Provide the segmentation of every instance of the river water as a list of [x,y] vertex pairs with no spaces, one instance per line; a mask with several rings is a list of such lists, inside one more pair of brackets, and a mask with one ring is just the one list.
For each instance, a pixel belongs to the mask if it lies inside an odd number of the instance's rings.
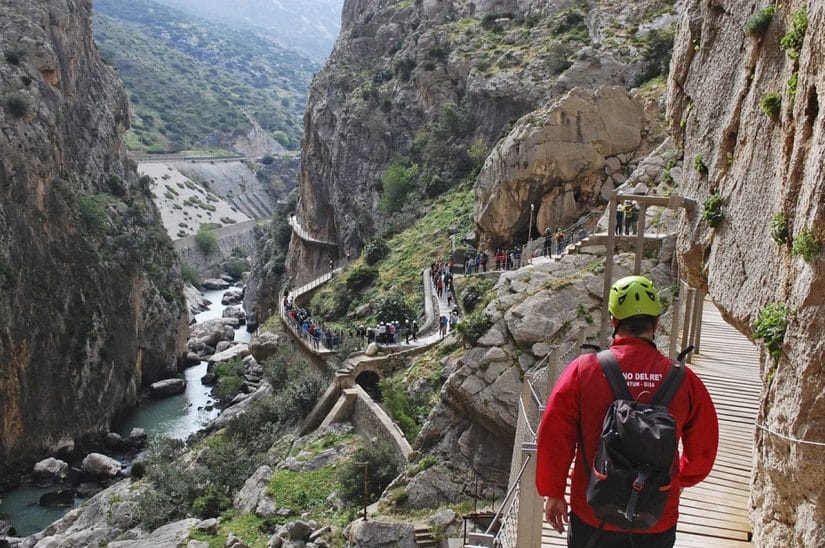
[[[196,432],[218,415],[219,410],[212,407],[215,403],[210,393],[211,388],[201,384],[200,379],[206,372],[207,362],[187,368],[183,373],[187,383],[185,393],[163,399],[146,399],[115,430],[124,437],[135,427],[144,429],[151,440],[163,437],[183,439]],[[44,494],[58,490],[61,486],[40,487],[23,485],[14,490],[0,495],[0,520],[10,521],[15,528],[18,536],[26,536],[39,531],[64,515],[71,508],[46,508],[38,505],[39,498]],[[225,306],[220,303],[224,290],[207,290],[202,293],[212,304],[208,310],[196,315],[196,323],[221,317]],[[242,326],[235,331],[235,342],[250,342],[251,334]]]

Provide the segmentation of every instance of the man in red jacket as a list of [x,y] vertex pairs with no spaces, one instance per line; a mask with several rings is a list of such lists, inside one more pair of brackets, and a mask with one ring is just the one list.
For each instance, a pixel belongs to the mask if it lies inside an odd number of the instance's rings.
[[[564,533],[564,524],[569,522],[568,547],[583,548],[598,534],[597,548],[669,548],[674,545],[680,490],[701,482],[710,472],[716,456],[718,441],[718,422],[714,406],[702,381],[688,368],[682,384],[668,407],[670,414],[675,417],[683,451],[677,458],[678,472],[673,474],[673,482],[660,520],[652,528],[641,530],[623,530],[601,522],[586,501],[586,492],[594,458],[597,452],[605,413],[615,398],[595,354],[585,354],[572,361],[565,369],[553,389],[539,428],[536,481],[538,493],[545,497],[545,519],[560,533]],[[628,276],[613,284],[608,305],[615,333],[610,349],[616,358],[633,399],[649,403],[673,363],[656,349],[653,339],[662,307],[653,282],[641,276]],[[564,497],[566,480],[575,453],[575,461],[571,486],[571,510],[569,514]]]

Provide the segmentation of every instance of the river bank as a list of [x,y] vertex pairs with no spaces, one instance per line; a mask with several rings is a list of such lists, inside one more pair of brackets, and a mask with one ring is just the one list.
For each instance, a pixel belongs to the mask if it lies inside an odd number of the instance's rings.
[[[112,429],[125,438],[135,428],[143,429],[150,439],[166,438],[185,439],[202,429],[221,412],[211,394],[211,387],[203,385],[200,380],[207,372],[207,361],[202,361],[197,365],[191,366],[180,372],[187,382],[184,393],[161,399],[144,397],[139,406]],[[83,498],[75,497],[73,505],[62,507],[46,507],[38,505],[41,496],[63,489],[73,488],[69,482],[41,487],[33,485],[28,478],[18,487],[0,495],[0,525],[4,522],[11,524],[18,536],[28,536],[45,528],[81,502]],[[201,293],[210,303],[208,310],[195,315],[195,325],[221,316],[226,306],[220,303],[226,290],[206,290]],[[112,457],[121,462],[123,468],[129,468],[135,453],[111,453]],[[248,343],[252,336],[243,325],[235,330],[235,341]]]

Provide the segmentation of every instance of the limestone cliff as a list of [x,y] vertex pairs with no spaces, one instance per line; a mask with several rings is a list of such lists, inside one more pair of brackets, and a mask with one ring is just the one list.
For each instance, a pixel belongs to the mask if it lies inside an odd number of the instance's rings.
[[[674,1],[648,0],[629,3],[586,1],[507,0],[476,2],[461,0],[347,0],[344,4],[341,35],[325,67],[313,81],[305,121],[305,131],[300,178],[299,222],[314,240],[337,243],[337,247],[292,238],[287,266],[291,273],[317,272],[325,268],[329,257],[357,256],[363,243],[389,222],[399,224],[422,196],[436,196],[465,177],[471,176],[510,122],[538,108],[576,86],[622,85],[628,88],[661,73],[669,58],[669,28],[675,20]],[[399,203],[400,217],[379,207],[383,175],[392,162],[406,162],[416,167],[417,179],[406,210]]]
[[[825,374],[825,340],[822,335],[825,306],[825,264],[819,243],[825,241],[825,175],[825,130],[819,96],[825,88],[825,74],[819,69],[825,59],[825,3],[793,0],[777,6],[772,19],[763,10],[770,2],[689,2],[679,24],[670,79],[669,114],[672,135],[683,145],[685,162],[695,169],[685,169],[680,193],[703,202],[714,194],[721,198],[722,221],[715,229],[698,219],[682,227],[679,251],[693,285],[706,288],[729,320],[750,337],[761,309],[771,301],[789,306],[787,332],[778,341],[775,361],[764,347],[762,366],[763,392],[759,423],[776,434],[757,428],[755,467],[752,490],[755,544],[759,546],[825,546],[825,476],[821,473],[822,447],[825,437]],[[742,32],[748,22],[750,33]]]
[[175,256],[150,198],[148,182],[137,178],[134,164],[127,160],[120,138],[128,123],[127,98],[112,69],[101,62],[91,37],[91,0],[4,1],[0,23],[0,160],[0,475],[41,453],[70,443],[82,435],[107,429],[116,413],[136,401],[141,383],[176,373],[176,355],[187,324]]

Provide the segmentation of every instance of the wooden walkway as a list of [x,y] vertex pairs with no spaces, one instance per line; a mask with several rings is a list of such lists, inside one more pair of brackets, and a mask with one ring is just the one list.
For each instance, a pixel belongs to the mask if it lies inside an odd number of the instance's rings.
[[[749,487],[753,455],[754,425],[759,404],[761,387],[758,364],[759,358],[755,346],[722,319],[716,307],[706,299],[704,304],[700,353],[694,356],[690,366],[701,378],[709,390],[719,416],[720,430],[720,446],[713,470],[708,478],[697,486],[687,489],[682,493],[676,543],[676,548],[732,548],[753,546],[750,542],[751,527],[748,516]],[[566,540],[544,524],[542,547],[566,546]]]

